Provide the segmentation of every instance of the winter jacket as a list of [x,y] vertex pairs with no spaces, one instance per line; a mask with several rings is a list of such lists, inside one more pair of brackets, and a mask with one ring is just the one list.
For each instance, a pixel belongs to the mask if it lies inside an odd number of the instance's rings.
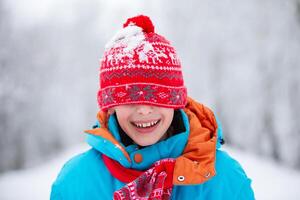
[[[108,169],[103,160],[103,154],[108,157],[116,161],[126,168],[141,170],[146,170],[156,161],[166,158],[172,158],[176,159],[173,176],[173,190],[171,199],[182,200],[188,200],[192,199],[199,200],[254,200],[254,195],[251,185],[251,181],[247,176],[240,164],[221,149],[222,131],[217,122],[213,114],[209,109],[189,98],[186,107],[180,111],[185,130],[164,140],[152,145],[141,149],[135,144],[127,146],[122,145],[116,118],[113,114],[109,116],[105,113],[100,112],[97,116],[97,126],[90,130],[86,130],[87,136],[87,142],[91,147],[91,149],[69,160],[63,167],[52,187],[51,196],[51,200],[85,200],[102,199],[100,200],[112,199],[113,193],[121,188],[126,184],[114,177]],[[142,160],[137,162],[135,158],[135,154],[139,154]]]

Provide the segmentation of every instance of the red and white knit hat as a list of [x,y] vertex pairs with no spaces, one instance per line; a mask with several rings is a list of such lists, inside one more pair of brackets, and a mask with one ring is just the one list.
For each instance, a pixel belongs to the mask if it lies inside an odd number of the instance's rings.
[[111,107],[126,104],[146,104],[172,108],[183,108],[187,101],[187,91],[183,79],[180,61],[173,46],[163,36],[159,35],[154,32],[154,27],[149,17],[141,15],[131,18],[129,18],[120,31],[106,45],[105,53],[100,61],[100,88],[98,92],[98,103],[100,108],[104,111]]

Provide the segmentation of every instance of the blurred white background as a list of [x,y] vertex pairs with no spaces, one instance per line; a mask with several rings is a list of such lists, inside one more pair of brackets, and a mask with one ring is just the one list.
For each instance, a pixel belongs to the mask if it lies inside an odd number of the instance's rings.
[[[167,0],[162,1],[120,0],[92,0],[88,1],[72,0],[47,0],[41,1],[1,0],[0,5],[0,168],[0,199],[18,199],[9,196],[8,189],[22,179],[25,185],[36,184],[33,174],[27,172],[33,169],[44,169],[41,174],[52,172],[52,176],[38,176],[47,182],[44,187],[49,187],[64,161],[77,152],[59,155],[67,149],[84,141],[83,130],[91,128],[96,120],[97,107],[96,96],[98,88],[98,61],[102,55],[105,43],[120,29],[127,18],[140,14],[148,15],[154,23],[156,32],[168,38],[176,48],[182,63],[189,96],[211,107],[222,122],[226,146],[233,148],[244,167],[249,169],[260,199],[300,199],[300,194],[288,192],[282,189],[280,196],[272,181],[272,176],[261,179],[266,173],[258,170],[270,170],[270,167],[280,167],[273,170],[283,181],[277,183],[288,188],[299,187],[300,165],[300,0],[253,0],[237,1],[233,0],[215,1],[207,0],[189,1]],[[270,163],[256,169],[253,163],[260,164],[264,159]],[[278,171],[292,175],[279,176]],[[269,192],[268,196],[263,195],[264,190]],[[40,195],[29,199],[41,199]],[[255,162],[252,158],[260,160]],[[56,161],[60,157],[60,162]]]

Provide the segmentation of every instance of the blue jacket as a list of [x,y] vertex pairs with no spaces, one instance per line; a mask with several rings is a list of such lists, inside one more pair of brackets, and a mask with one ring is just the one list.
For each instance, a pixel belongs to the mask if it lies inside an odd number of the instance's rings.
[[[125,167],[140,170],[148,169],[155,161],[165,158],[178,158],[183,154],[184,150],[188,144],[188,141],[191,136],[190,132],[191,130],[189,117],[185,111],[181,109],[180,113],[185,127],[185,131],[148,147],[140,149],[134,144],[125,147],[121,144],[128,154],[130,159],[126,158],[120,148],[109,139],[95,134],[87,134],[87,142],[91,147],[91,149],[69,160],[63,167],[52,187],[51,196],[51,200],[85,200],[102,199],[100,200],[112,199],[113,192],[126,185],[111,175],[104,163],[101,155],[103,154],[117,161]],[[219,126],[216,132],[217,138],[215,145],[214,164],[216,174],[199,184],[187,185],[174,185],[171,199],[186,200],[194,199],[197,200],[222,200],[251,200],[255,199],[251,186],[251,181],[247,176],[240,164],[225,152],[221,150],[222,132],[219,122]],[[111,115],[108,120],[108,130],[116,141],[121,141],[117,125],[117,121],[114,115]],[[134,156],[137,152],[143,156],[143,161],[139,163],[134,162]],[[96,129],[101,126],[98,121]]]

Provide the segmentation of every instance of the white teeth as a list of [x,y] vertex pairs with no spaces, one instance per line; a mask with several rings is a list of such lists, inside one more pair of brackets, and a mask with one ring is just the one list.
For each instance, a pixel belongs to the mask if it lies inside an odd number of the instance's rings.
[[146,123],[135,123],[133,124],[139,128],[143,128],[150,127],[158,123],[159,120],[155,121]]

